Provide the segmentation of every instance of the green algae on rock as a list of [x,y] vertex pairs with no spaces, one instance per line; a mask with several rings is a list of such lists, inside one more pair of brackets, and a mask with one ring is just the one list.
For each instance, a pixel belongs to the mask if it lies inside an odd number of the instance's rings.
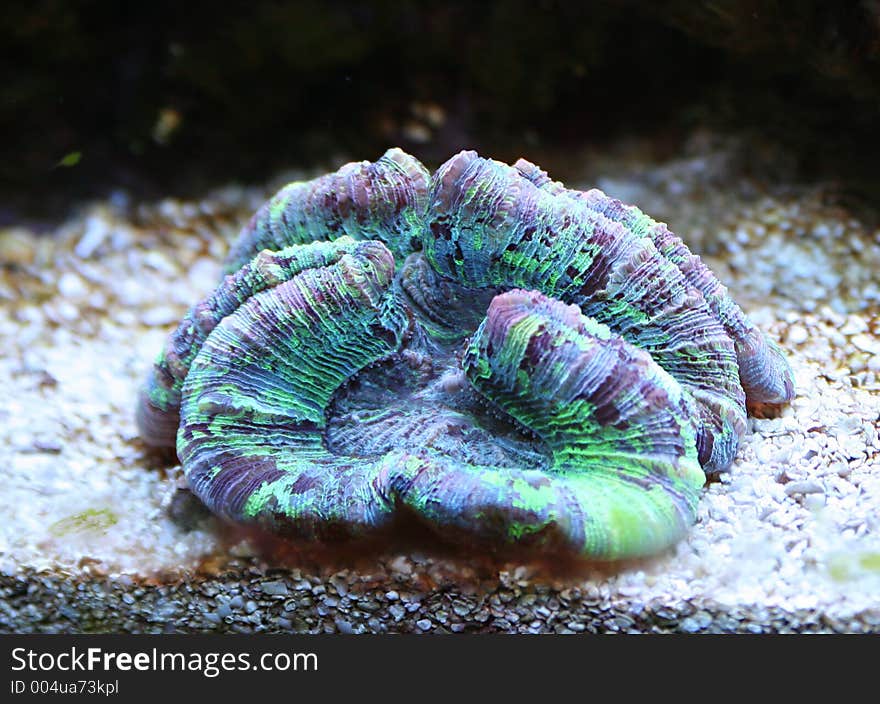
[[48,528],[48,532],[55,537],[62,537],[76,533],[87,533],[102,532],[115,525],[118,521],[117,515],[109,509],[104,508],[100,509],[89,509],[54,522]]
[[753,326],[708,269],[665,226],[595,190],[582,193],[566,189],[527,161],[510,166],[461,151],[431,175],[412,157],[395,148],[374,163],[349,164],[329,176],[289,185],[258,211],[231,250],[226,278],[212,295],[194,307],[167,342],[141,394],[137,421],[147,444],[176,448],[191,488],[212,511],[230,520],[256,524],[285,535],[315,538],[364,535],[386,524],[405,509],[445,536],[467,536],[492,543],[559,548],[590,558],[619,559],[657,553],[678,541],[693,522],[705,472],[728,469],[745,428],[746,403],[784,403],[793,397],[792,373],[778,349]]

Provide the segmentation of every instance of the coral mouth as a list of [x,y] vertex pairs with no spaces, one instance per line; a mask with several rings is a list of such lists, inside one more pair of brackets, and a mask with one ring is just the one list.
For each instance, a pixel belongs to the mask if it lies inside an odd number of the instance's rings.
[[494,465],[547,471],[550,463],[550,452],[541,439],[475,392],[463,374],[459,363],[460,349],[451,347],[427,349],[425,345],[418,343],[363,371],[338,390],[329,406],[324,440],[328,450],[336,455],[373,459],[401,450],[412,451],[429,450],[466,465]]

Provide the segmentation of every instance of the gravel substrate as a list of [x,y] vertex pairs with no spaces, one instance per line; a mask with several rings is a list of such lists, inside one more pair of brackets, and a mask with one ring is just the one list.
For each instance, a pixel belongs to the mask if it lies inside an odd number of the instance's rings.
[[377,551],[352,562],[269,559],[248,537],[231,538],[183,492],[179,466],[168,467],[138,442],[132,416],[137,387],[171,327],[217,281],[226,245],[249,215],[282,181],[257,188],[226,187],[197,202],[131,203],[124,193],[87,206],[47,237],[19,227],[0,231],[0,384],[0,516],[0,632],[167,631],[396,631],[619,632],[642,631],[880,631],[880,320],[880,232],[834,202],[831,186],[795,188],[746,176],[737,159],[743,145],[707,142],[681,159],[657,165],[606,156],[610,175],[572,186],[597,185],[669,223],[707,262],[762,328],[787,350],[797,378],[798,398],[776,418],[754,419],[731,471],[706,487],[693,532],[674,551],[653,560],[606,568],[583,566],[563,571],[516,561],[430,553],[411,548]]

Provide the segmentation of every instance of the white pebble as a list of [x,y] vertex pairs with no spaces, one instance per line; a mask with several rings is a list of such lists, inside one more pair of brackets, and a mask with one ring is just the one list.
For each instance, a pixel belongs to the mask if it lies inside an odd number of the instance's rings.
[[870,354],[876,355],[880,355],[880,341],[868,335],[862,334],[851,337],[852,344],[859,349]]
[[177,321],[180,317],[179,312],[175,308],[168,306],[157,306],[146,310],[142,313],[141,318],[142,322],[148,326],[160,326],[169,325]]
[[837,462],[833,467],[834,470],[839,477],[844,478],[848,477],[852,472],[852,470],[848,463],[842,462]]
[[89,291],[82,278],[72,272],[66,272],[58,279],[58,289],[61,295],[67,298],[77,298],[82,297]]
[[845,324],[840,330],[841,333],[845,335],[853,335],[867,331],[867,325],[865,321],[862,317],[855,315],[849,315]]
[[803,503],[804,507],[812,511],[818,510],[824,507],[826,502],[825,494],[814,493],[805,496]]
[[87,220],[82,238],[78,242],[74,249],[74,253],[79,257],[84,259],[91,257],[109,235],[110,231],[106,221],[96,216],[90,216]]
[[787,338],[790,343],[797,345],[802,344],[808,340],[809,334],[805,327],[798,325],[794,325],[789,328]]
[[821,485],[817,482],[810,480],[804,480],[802,481],[794,481],[786,484],[784,490],[786,495],[791,496],[798,494],[808,494],[823,493],[824,491]]

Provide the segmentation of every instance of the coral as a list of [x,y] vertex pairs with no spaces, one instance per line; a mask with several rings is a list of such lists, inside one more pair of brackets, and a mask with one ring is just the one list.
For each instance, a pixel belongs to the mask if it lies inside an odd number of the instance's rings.
[[454,156],[431,176],[415,158],[393,148],[375,163],[350,164],[327,176],[287,186],[258,211],[231,250],[225,279],[211,296],[194,306],[167,342],[142,392],[137,416],[143,439],[152,446],[175,446],[191,487],[212,511],[230,520],[253,523],[283,534],[319,538],[366,535],[407,510],[447,537],[566,550],[603,560],[657,553],[681,538],[694,520],[705,471],[725,471],[732,461],[746,421],[746,404],[784,403],[793,397],[792,375],[783,356],[748,320],[710,271],[662,224],[598,191],[572,192],[523,159],[512,167],[467,151]]

